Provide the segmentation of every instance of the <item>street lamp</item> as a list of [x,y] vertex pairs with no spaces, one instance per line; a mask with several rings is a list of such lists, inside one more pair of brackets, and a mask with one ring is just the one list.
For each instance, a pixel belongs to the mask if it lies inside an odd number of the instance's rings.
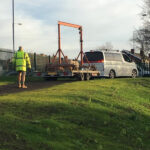
[[14,20],[14,0],[12,0],[12,33],[13,47],[13,52],[15,52],[15,38],[14,25],[15,25]]
[[132,34],[133,38],[133,50],[135,47],[135,30],[133,30],[133,36]]
[[15,18],[14,17],[15,13],[14,8],[15,4],[14,6],[14,0],[12,0],[12,34],[13,48],[13,53],[15,53],[15,24],[20,25],[22,25],[22,23],[15,23]]

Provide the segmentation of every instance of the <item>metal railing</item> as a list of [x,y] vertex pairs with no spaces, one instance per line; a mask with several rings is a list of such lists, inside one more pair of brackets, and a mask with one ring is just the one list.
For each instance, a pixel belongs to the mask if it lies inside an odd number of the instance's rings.
[[138,63],[137,66],[139,72],[139,76],[146,76],[144,77],[149,76],[150,76],[150,62],[146,62],[148,63]]

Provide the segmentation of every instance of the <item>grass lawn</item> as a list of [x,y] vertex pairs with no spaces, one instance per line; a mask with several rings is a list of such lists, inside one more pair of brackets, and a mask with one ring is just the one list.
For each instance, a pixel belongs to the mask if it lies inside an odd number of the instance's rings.
[[[49,88],[45,88],[33,91],[30,91],[0,96],[0,150],[150,150],[150,78],[139,78],[137,79],[116,79],[112,80],[108,79],[95,80],[79,82],[66,83]],[[2,84],[2,80],[0,80],[0,84]]]

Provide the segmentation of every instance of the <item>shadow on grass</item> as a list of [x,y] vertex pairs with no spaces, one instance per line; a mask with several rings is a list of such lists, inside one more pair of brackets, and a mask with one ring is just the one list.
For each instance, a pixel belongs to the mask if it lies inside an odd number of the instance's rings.
[[[0,105],[2,109],[0,109],[0,149],[23,150],[122,150],[120,149],[129,150],[135,149],[146,150],[150,150],[150,145],[149,141],[150,135],[149,136],[150,129],[149,127],[150,123],[149,116],[144,115],[134,111],[129,111],[125,108],[117,105],[112,105],[113,109],[108,111],[100,106],[110,107],[107,105],[109,104],[99,103],[100,107],[93,107],[88,103],[84,102],[84,103],[79,102],[73,103],[71,102],[66,104],[57,102],[58,103],[37,103],[28,101],[30,102],[10,103],[4,102]],[[131,118],[134,114],[136,118]],[[95,103],[98,101],[92,101]]]
[[20,88],[20,90],[17,86],[17,84],[12,84],[4,85],[0,86],[0,96],[9,94],[22,92],[27,91],[31,91],[41,89],[47,88],[62,84],[72,82],[74,81],[38,81],[36,82],[31,82],[27,84],[28,88],[26,89],[24,89]]
[[[134,85],[139,86],[139,85],[143,87],[150,88],[149,80],[150,81],[149,79],[150,79],[150,78],[138,78],[136,79],[132,79],[124,81],[127,83],[130,83]],[[138,81],[137,82],[137,80],[138,80]]]

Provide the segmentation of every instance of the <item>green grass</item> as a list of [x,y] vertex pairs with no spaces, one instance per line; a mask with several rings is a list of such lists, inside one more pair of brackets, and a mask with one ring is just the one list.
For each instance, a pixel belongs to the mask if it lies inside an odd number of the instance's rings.
[[67,83],[47,88],[34,91],[11,94],[4,96],[0,96],[0,150],[149,150],[150,148],[150,103],[150,78],[140,78],[138,79],[117,79],[111,80],[107,79]]

